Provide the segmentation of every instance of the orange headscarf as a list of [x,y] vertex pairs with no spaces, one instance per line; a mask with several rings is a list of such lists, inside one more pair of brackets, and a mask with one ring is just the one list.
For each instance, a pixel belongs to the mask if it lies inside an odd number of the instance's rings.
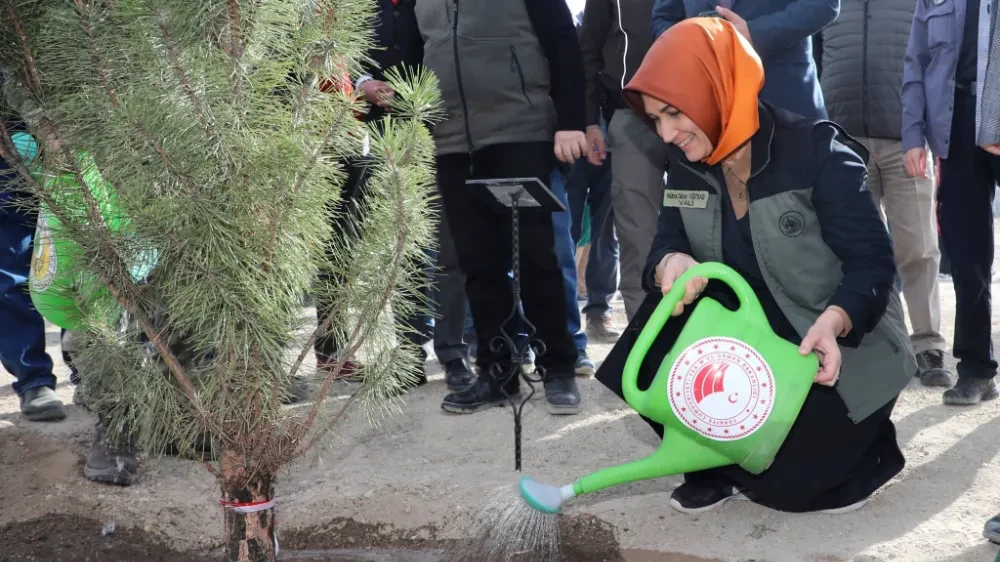
[[714,151],[704,162],[714,166],[747,142],[759,129],[758,98],[764,79],[762,63],[750,44],[727,20],[711,17],[698,17],[681,21],[670,28],[656,40],[646,55],[640,67],[623,92],[626,101],[643,119],[647,119],[641,95],[645,94],[672,106],[688,117],[705,132],[714,147]]

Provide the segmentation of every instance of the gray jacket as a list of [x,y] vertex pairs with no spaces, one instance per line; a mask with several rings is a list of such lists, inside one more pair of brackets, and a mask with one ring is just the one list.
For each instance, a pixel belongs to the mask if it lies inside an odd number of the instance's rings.
[[985,60],[980,60],[980,75],[978,86],[981,102],[978,114],[979,118],[977,138],[977,144],[982,145],[1000,144],[1000,5],[994,1],[991,18],[980,21],[980,34],[984,39],[984,46]]
[[901,140],[902,112],[900,94],[903,78],[903,66],[916,0],[842,0],[839,18],[822,32],[823,48],[821,83],[829,117],[855,136]]
[[433,132],[439,154],[469,153],[490,145],[518,142],[552,141],[555,130],[556,114],[550,91],[550,71],[548,61],[533,28],[524,2],[533,0],[461,0],[460,5],[454,0],[421,0],[416,3],[415,11],[424,43],[424,63],[439,78],[446,118],[435,125]]

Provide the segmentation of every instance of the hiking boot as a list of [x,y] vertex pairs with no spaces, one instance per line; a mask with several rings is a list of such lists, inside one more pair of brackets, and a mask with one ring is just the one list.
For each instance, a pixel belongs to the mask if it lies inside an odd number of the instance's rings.
[[476,381],[476,377],[465,360],[460,357],[445,363],[445,378],[448,391],[457,392],[466,389]]
[[984,537],[994,543],[1000,544],[1000,513],[986,522],[983,532]]
[[575,374],[579,376],[593,376],[596,372],[596,365],[589,357],[586,350],[579,350],[577,360],[575,364]]
[[596,340],[608,343],[616,343],[622,335],[621,331],[614,327],[611,316],[609,315],[587,315],[587,332],[588,336]]
[[677,511],[688,514],[698,514],[717,508],[731,500],[746,501],[747,499],[736,487],[732,486],[715,487],[686,482],[675,489],[671,494],[670,505]]
[[929,350],[918,353],[916,356],[918,368],[916,374],[922,385],[932,387],[951,387],[954,383],[954,375],[944,367],[944,354],[942,350]]
[[993,378],[989,378],[959,377],[958,381],[954,387],[946,391],[943,396],[944,405],[975,405],[982,401],[992,400],[1000,396],[997,385]]
[[[474,383],[462,390],[447,395],[442,402],[442,407],[445,411],[457,414],[469,414],[495,407],[505,406],[509,403],[499,386],[492,384],[479,376]],[[520,379],[516,379],[513,384],[509,385],[508,392],[512,400],[517,401],[521,399]]]
[[20,397],[20,411],[25,418],[30,421],[56,421],[64,419],[66,415],[62,402],[52,388],[42,386],[26,390]]
[[553,415],[572,415],[577,414],[582,410],[580,392],[579,392],[575,378],[571,377],[561,377],[551,379],[544,384],[546,399],[546,411]]
[[102,423],[97,426],[97,435],[88,455],[84,469],[85,477],[89,480],[100,483],[124,486],[130,486],[138,476],[138,462],[134,442],[124,429],[117,435],[109,435],[106,426]]

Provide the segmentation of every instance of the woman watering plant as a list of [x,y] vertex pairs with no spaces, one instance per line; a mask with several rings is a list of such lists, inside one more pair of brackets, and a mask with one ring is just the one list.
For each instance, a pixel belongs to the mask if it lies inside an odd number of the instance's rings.
[[[769,468],[756,475],[736,465],[685,473],[685,483],[672,492],[671,505],[684,513],[702,512],[732,499],[747,499],[778,510],[846,512],[863,506],[871,494],[901,470],[904,462],[890,417],[897,397],[916,371],[903,322],[899,297],[892,287],[895,271],[891,242],[866,189],[866,150],[833,123],[808,119],[778,109],[757,99],[764,80],[761,62],[750,43],[732,24],[717,18],[693,18],[675,25],[654,44],[624,94],[629,104],[670,147],[671,171],[643,280],[650,296],[596,376],[611,390],[623,398],[622,372],[635,340],[663,296],[684,272],[702,262],[720,262],[736,271],[750,285],[774,334],[799,346],[800,355],[816,354],[820,366],[798,415]],[[729,287],[696,276],[687,282],[682,298],[641,363],[638,387],[648,387],[703,292],[733,309],[736,305]],[[740,399],[727,388],[724,369],[696,391],[695,400]],[[646,419],[662,437],[664,426]]]

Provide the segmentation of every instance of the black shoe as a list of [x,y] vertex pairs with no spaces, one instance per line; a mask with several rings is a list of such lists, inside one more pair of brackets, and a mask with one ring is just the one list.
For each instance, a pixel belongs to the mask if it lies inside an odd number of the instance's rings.
[[916,375],[920,380],[922,385],[932,387],[951,387],[954,383],[954,375],[944,367],[944,355],[942,350],[927,350],[916,355],[918,369]]
[[445,379],[448,390],[456,392],[466,389],[476,381],[476,376],[474,375],[466,361],[462,358],[457,358],[447,362],[444,366],[445,368]]
[[[463,390],[449,394],[445,397],[442,403],[442,409],[449,412],[459,414],[468,414],[473,413],[494,407],[505,406],[509,403],[507,398],[499,387],[481,378],[477,378],[475,382]],[[521,397],[519,378],[515,383],[519,386],[507,389],[512,399],[518,401]]]
[[1000,513],[986,522],[983,532],[984,537],[994,543],[1000,544]]
[[684,483],[674,490],[671,495],[670,504],[675,510],[688,514],[696,514],[708,511],[720,506],[731,500],[748,500],[735,486],[713,487],[690,483]]
[[52,388],[42,386],[26,390],[20,397],[20,411],[25,418],[30,421],[56,421],[64,419],[66,415],[62,402]]
[[211,437],[209,433],[203,433],[196,438],[193,444],[193,449],[186,452],[182,452],[176,443],[171,443],[166,446],[164,453],[165,455],[172,456],[189,460],[193,460],[216,461],[217,459]]
[[596,365],[589,357],[586,350],[578,350],[578,357],[575,366],[575,374],[579,376],[594,376],[596,372]]
[[1000,396],[1000,392],[994,379],[990,378],[959,377],[958,381],[954,387],[946,391],[943,396],[944,405],[975,405],[982,401],[992,400]]
[[109,435],[105,425],[100,423],[97,427],[97,435],[88,455],[84,469],[86,479],[96,482],[124,486],[130,486],[138,476],[138,463],[135,444],[125,429],[115,435]]
[[571,415],[578,414],[582,409],[580,393],[575,378],[571,377],[552,378],[544,384],[546,399],[546,411],[553,415]]

